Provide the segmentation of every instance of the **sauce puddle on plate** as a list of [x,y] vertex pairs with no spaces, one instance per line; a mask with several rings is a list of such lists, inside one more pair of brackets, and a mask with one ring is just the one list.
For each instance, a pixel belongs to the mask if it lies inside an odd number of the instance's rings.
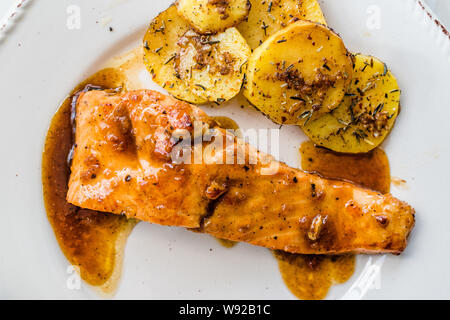
[[73,135],[71,119],[72,115],[72,100],[75,94],[88,86],[97,86],[103,88],[115,88],[123,86],[124,81],[122,73],[111,67],[100,71],[77,86],[66,100],[62,104],[53,118],[46,137],[42,163],[42,175],[44,198],[48,218],[62,251],[71,264],[79,268],[81,278],[91,285],[99,288],[102,293],[108,295],[112,294],[115,290],[120,277],[123,252],[127,237],[136,223],[122,216],[83,209],[70,204],[66,200],[70,171],[68,158],[73,144]]
[[[317,173],[327,178],[346,180],[367,188],[384,193],[390,193],[390,171],[388,159],[384,151],[378,148],[366,154],[357,155],[339,154],[320,147],[316,147],[313,142],[307,141],[302,144],[300,149],[301,157],[301,166],[304,171]],[[274,255],[278,261],[280,273],[286,285],[294,295],[301,299],[310,300],[316,300],[325,298],[332,284],[340,284],[345,282],[354,274],[355,264],[355,255],[328,256],[312,255],[297,255],[276,251]]]
[[349,154],[342,154],[333,152],[321,147],[316,147],[313,142],[308,141],[303,143],[300,148],[301,158],[301,166],[302,170],[309,172],[317,173],[327,178],[337,179],[349,181],[356,184],[385,194],[390,192],[391,180],[389,162],[385,153],[382,149],[377,148],[368,153],[355,155]]
[[224,239],[216,238],[217,240],[223,247],[228,248],[233,248],[238,242],[233,241]]

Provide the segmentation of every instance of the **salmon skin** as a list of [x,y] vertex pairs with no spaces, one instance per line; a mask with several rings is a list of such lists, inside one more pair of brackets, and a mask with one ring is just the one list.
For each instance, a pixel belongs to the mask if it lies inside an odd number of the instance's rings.
[[[388,194],[382,194],[356,186],[347,182],[325,179],[317,175],[304,172],[273,160],[266,162],[270,157],[229,134],[197,107],[150,90],[140,90],[121,93],[106,91],[81,92],[76,105],[76,126],[75,143],[67,201],[79,207],[118,214],[157,224],[183,227],[210,234],[219,238],[250,243],[256,245],[297,254],[390,253],[399,254],[405,249],[408,237],[414,225],[414,208]],[[180,139],[173,138],[182,131],[196,138],[195,126],[198,122],[214,139],[197,144],[189,142],[179,151]],[[174,162],[174,152],[195,154],[199,147],[205,154],[201,163]],[[204,152],[221,138],[225,147],[209,153]],[[219,164],[231,153],[235,164]],[[262,174],[262,171],[275,166],[277,170],[270,174]],[[244,159],[238,159],[238,155],[243,149]]]

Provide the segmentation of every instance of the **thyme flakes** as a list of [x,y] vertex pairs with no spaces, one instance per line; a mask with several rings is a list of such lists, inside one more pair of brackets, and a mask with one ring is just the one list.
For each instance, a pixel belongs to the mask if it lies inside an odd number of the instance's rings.
[[173,55],[163,64],[166,65],[172,61],[176,56],[176,54]]
[[386,63],[384,63],[384,70],[382,76],[386,76],[388,71],[388,68]]
[[377,106],[372,114],[372,116],[374,116],[379,112],[381,112],[384,106],[384,103],[382,103]]
[[265,23],[263,20],[261,28],[264,30],[264,35],[267,36],[267,31],[266,30],[269,26],[265,24]]
[[205,91],[207,90],[206,87],[202,86],[204,85],[198,84],[196,84],[194,85],[200,88]]

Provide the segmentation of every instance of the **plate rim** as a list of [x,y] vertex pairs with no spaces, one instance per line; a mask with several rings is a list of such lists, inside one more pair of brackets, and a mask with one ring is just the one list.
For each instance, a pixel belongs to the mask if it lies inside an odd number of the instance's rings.
[[[3,28],[0,22],[0,44],[1,42],[1,38],[2,33],[6,34],[10,30],[16,25],[20,22],[20,17],[24,10],[24,6],[28,5],[33,3],[32,0],[16,0],[15,4],[19,3],[26,4],[23,6],[16,6],[14,15],[10,17],[7,16],[6,22]],[[427,16],[427,19],[431,19],[431,25],[447,38],[447,36],[450,40],[450,35],[446,35],[444,31],[440,26],[447,30],[443,24],[440,25],[434,21],[440,22],[439,20],[433,12],[427,5],[423,3],[419,0],[414,0],[416,6],[418,3],[424,14],[424,17]],[[435,47],[443,47],[439,46],[437,42]],[[4,22],[2,18],[0,21]]]

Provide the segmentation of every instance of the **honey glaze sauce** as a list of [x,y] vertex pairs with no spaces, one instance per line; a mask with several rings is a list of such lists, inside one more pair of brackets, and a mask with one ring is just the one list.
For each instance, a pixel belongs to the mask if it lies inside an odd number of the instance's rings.
[[68,189],[68,180],[70,175],[69,158],[73,143],[73,131],[71,117],[73,117],[72,106],[75,94],[81,90],[105,88],[115,88],[122,87],[125,80],[123,74],[114,68],[107,68],[97,73],[78,85],[60,107],[51,122],[46,138],[42,163],[42,175],[44,199],[48,218],[62,251],[71,264],[79,268],[81,278],[91,285],[99,288],[101,293],[111,295],[115,290],[121,273],[122,257],[126,240],[136,222],[117,215],[83,209],[70,204],[65,200]]
[[[302,144],[300,149],[301,157],[301,166],[304,171],[316,173],[327,178],[346,180],[367,188],[384,193],[390,193],[390,171],[388,158],[382,149],[377,148],[366,154],[353,155],[336,153],[320,147],[316,147],[313,142],[307,141]],[[354,274],[355,264],[355,255],[347,255],[332,256],[326,255],[297,255],[276,251],[274,255],[278,261],[280,272],[285,283],[292,293],[300,299],[311,300],[325,299],[330,287],[334,284],[340,284],[345,282]]]
[[[232,119],[228,117],[224,116],[214,116],[216,117],[211,117],[217,124],[220,127],[224,129],[229,129],[233,130],[236,135],[236,136],[241,137],[239,125]],[[223,247],[228,248],[233,248],[238,242],[233,241],[225,239],[222,239],[216,238],[217,240]]]

